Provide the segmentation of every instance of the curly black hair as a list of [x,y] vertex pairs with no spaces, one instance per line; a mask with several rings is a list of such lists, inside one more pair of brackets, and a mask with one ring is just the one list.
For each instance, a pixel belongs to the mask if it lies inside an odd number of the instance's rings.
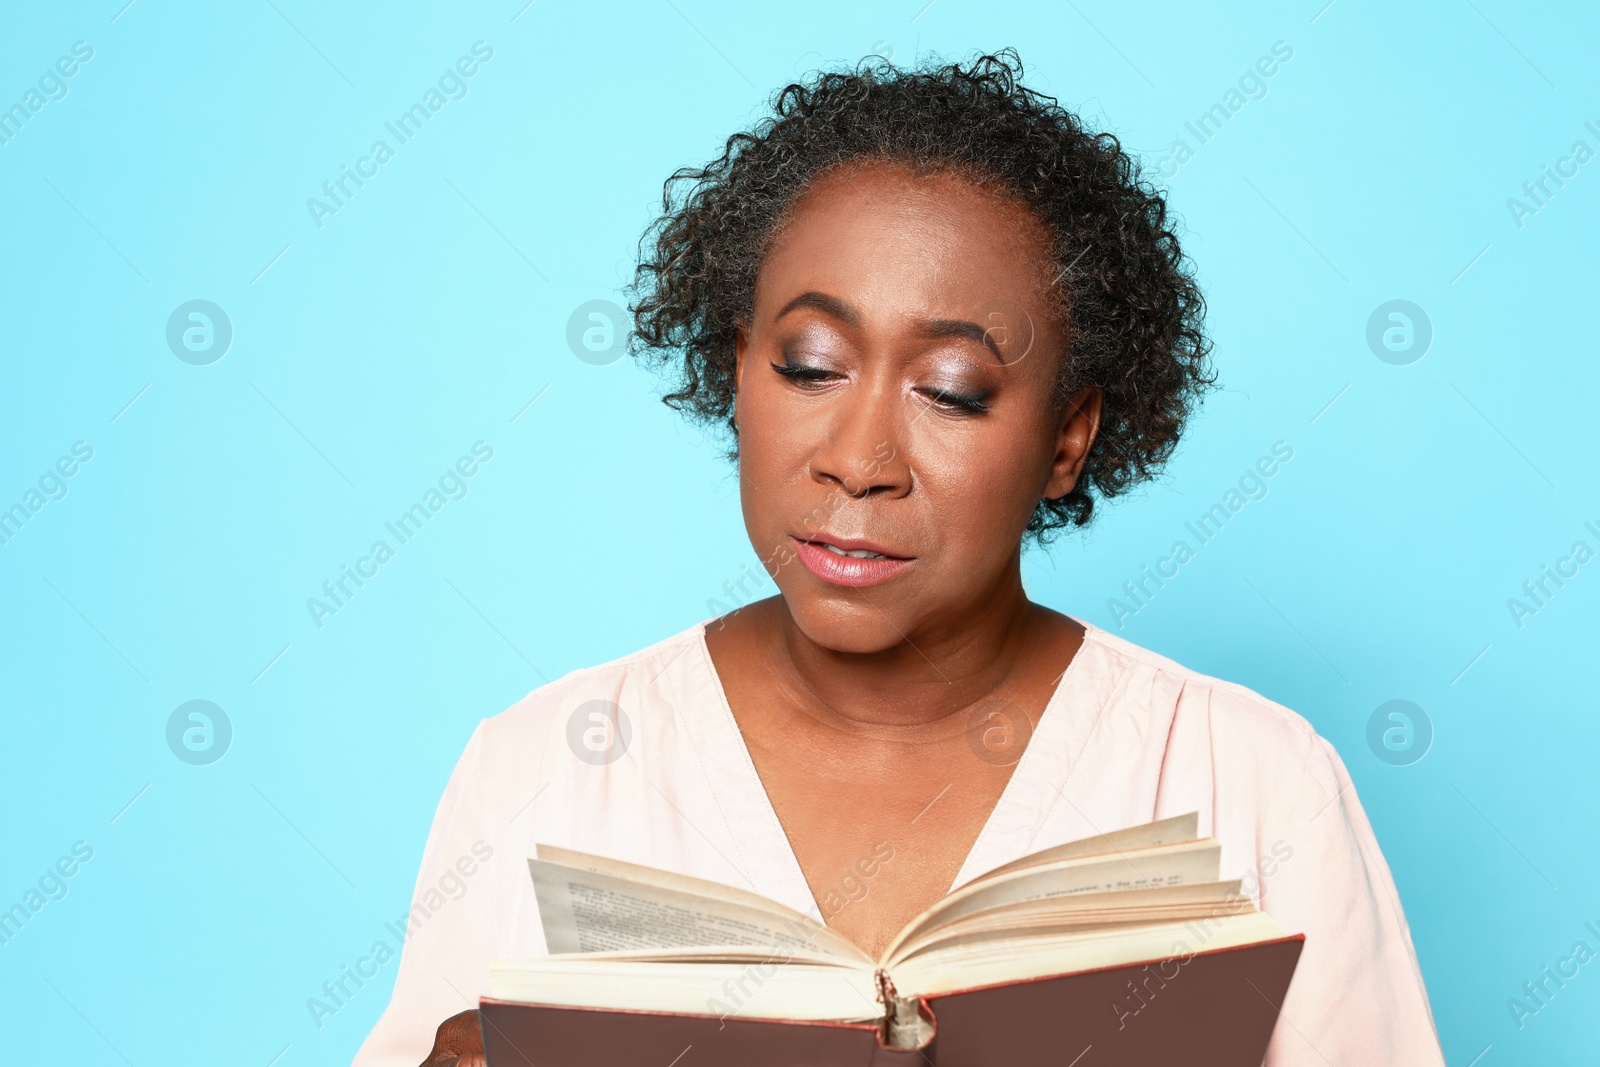
[[[1153,476],[1172,454],[1185,421],[1216,380],[1208,361],[1211,345],[1203,330],[1205,302],[1170,224],[1165,201],[1112,134],[1092,131],[1054,99],[1019,84],[1024,71],[1016,51],[1008,49],[962,63],[906,69],[874,56],[850,71],[820,72],[775,94],[770,117],[728,139],[721,155],[702,168],[680,168],[664,184],[661,215],[644,233],[632,291],[632,352],[670,376],[666,404],[705,424],[728,421],[734,405],[736,331],[749,323],[758,268],[790,205],[819,175],[843,163],[883,160],[929,171],[950,171],[1011,193],[1034,212],[1053,236],[1057,295],[1069,348],[1057,389],[1062,400],[1089,384],[1104,391],[1101,429],[1072,492],[1039,502],[1026,531],[1041,542],[1063,527],[1088,523],[1096,496],[1112,497]],[[733,427],[729,458],[737,457],[737,430]]]

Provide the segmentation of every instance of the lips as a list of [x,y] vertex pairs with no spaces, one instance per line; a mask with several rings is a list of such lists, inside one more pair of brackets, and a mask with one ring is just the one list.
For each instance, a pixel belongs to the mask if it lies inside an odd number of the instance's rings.
[[916,558],[893,555],[877,544],[863,540],[828,537],[815,537],[805,539],[794,537],[797,555],[808,571],[823,581],[836,585],[859,588],[879,584],[909,568]]

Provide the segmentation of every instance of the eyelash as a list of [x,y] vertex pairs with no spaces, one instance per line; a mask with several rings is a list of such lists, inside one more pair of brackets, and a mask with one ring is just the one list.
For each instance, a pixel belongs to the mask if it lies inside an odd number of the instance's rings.
[[981,414],[989,412],[989,406],[985,401],[989,394],[959,394],[946,391],[933,390],[930,397],[936,404],[947,405],[964,413]]
[[811,383],[820,382],[835,376],[834,372],[825,369],[801,364],[785,363],[772,363],[772,368],[781,375],[792,380]]
[[[921,391],[934,403],[953,413],[964,414],[983,414],[990,410],[986,400],[990,394],[961,394],[944,390],[933,389]],[[812,386],[838,376],[835,372],[821,368],[791,363],[771,363],[772,368],[779,374],[806,387]]]

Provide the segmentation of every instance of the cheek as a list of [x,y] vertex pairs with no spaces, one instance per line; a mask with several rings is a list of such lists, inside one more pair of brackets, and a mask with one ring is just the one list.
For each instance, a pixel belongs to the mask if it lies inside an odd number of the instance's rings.
[[959,532],[973,545],[987,544],[1010,555],[1010,533],[1019,536],[1038,503],[1052,453],[1038,445],[1040,431],[1035,425],[996,420],[958,436],[923,434],[912,457],[913,469],[918,472],[929,509],[936,514],[938,523],[954,539]]
[[752,534],[765,534],[767,526],[782,522],[783,508],[788,489],[805,473],[806,453],[799,427],[773,389],[757,384],[741,391],[736,402],[739,458],[738,463],[742,506],[746,523]]
[[777,397],[763,383],[744,387],[736,397],[735,414],[738,431],[738,444],[742,465],[747,459],[760,462],[784,448],[783,433],[775,432],[775,427],[781,426],[782,418]]

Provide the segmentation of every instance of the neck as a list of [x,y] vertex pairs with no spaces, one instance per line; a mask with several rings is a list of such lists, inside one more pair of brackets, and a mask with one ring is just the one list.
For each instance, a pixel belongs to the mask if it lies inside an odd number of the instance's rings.
[[923,623],[903,631],[885,615],[882,619],[900,639],[883,650],[864,653],[842,652],[820,645],[803,632],[781,600],[770,601],[778,631],[773,654],[776,686],[809,712],[842,729],[897,733],[936,730],[1005,686],[1021,659],[1044,643],[1049,612],[1028,600],[1020,579],[1020,561],[987,596],[944,619]]

